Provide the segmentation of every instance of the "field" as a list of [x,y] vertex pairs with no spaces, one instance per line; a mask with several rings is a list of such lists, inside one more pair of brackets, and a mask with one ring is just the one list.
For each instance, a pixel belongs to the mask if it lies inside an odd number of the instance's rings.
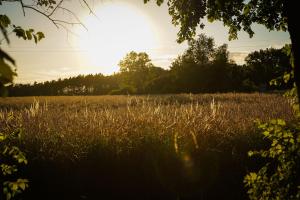
[[247,157],[247,151],[251,149],[263,148],[265,144],[253,121],[259,119],[266,121],[273,118],[282,118],[288,121],[293,120],[292,110],[289,105],[288,101],[279,94],[245,94],[229,93],[227,94],[210,94],[194,95],[190,94],[151,96],[92,96],[46,97],[20,97],[0,99],[0,132],[10,132],[18,128],[23,130],[20,146],[26,153],[29,163],[23,170],[23,175],[30,180],[30,188],[25,192],[24,199],[203,199],[246,199],[246,194],[243,188],[243,178],[248,171],[257,169],[264,161]]

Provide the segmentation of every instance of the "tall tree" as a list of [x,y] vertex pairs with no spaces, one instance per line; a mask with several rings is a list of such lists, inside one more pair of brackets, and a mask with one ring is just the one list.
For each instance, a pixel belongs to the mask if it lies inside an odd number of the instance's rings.
[[139,93],[143,92],[147,82],[151,79],[155,70],[150,58],[149,57],[147,53],[143,52],[138,53],[133,51],[129,53],[119,62],[120,70],[124,77],[124,86],[128,86],[132,87],[134,91]]
[[228,78],[229,68],[229,53],[227,49],[227,44],[224,44],[218,47],[215,46],[214,39],[203,34],[200,34],[197,39],[191,39],[188,43],[189,47],[185,52],[176,59],[174,61],[171,66],[171,71],[175,80],[175,83],[177,83],[177,87],[180,92],[206,92],[227,91],[229,88],[229,82]]
[[262,84],[266,86],[270,84],[268,83],[273,79],[277,77],[281,76],[286,72],[291,71],[290,59],[288,55],[284,52],[287,47],[288,49],[288,46],[278,49],[270,48],[268,49],[251,52],[245,59],[246,63],[246,67],[247,67],[250,73],[250,78],[258,85]]
[[149,57],[147,53],[143,52],[139,53],[132,51],[126,55],[119,63],[121,73],[122,72],[136,72],[142,70],[144,70],[152,66],[153,66]]
[[197,39],[192,39],[188,42],[189,48],[186,50],[185,55],[189,57],[197,64],[208,64],[213,58],[215,52],[214,47],[215,46],[214,39],[211,37],[207,37],[206,35],[202,34],[200,34]]

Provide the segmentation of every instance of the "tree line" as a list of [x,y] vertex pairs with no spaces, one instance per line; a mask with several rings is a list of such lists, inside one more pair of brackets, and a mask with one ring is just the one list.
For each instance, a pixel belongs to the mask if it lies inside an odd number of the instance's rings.
[[143,52],[138,53],[133,51],[127,54],[119,63],[120,71],[111,75],[105,76],[101,74],[79,75],[79,76],[31,84],[16,84],[9,87],[9,96],[16,96],[62,95],[94,95],[117,94],[153,94],[176,93],[200,93],[223,92],[244,92],[261,91],[280,90],[292,87],[293,80],[290,79],[288,84],[283,84],[269,85],[270,81],[292,70],[290,62],[290,57],[287,53],[292,46],[286,45],[280,49],[269,48],[252,52],[245,58],[245,64],[239,65],[229,58],[229,53],[227,44],[216,46],[213,38],[200,34],[197,39],[193,39],[188,42],[188,47],[183,54],[178,56],[171,64],[170,69],[164,69],[153,64],[147,53]]

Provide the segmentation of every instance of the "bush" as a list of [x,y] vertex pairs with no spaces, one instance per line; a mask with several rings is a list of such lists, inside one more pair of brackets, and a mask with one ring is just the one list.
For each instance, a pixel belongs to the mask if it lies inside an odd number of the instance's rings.
[[123,95],[134,94],[136,93],[136,89],[130,86],[126,86],[119,89],[116,89],[109,92],[109,95]]
[[23,192],[28,186],[28,179],[18,178],[18,165],[26,165],[27,161],[25,155],[15,144],[20,138],[21,130],[17,130],[9,134],[0,133],[0,153],[2,154],[0,160],[1,173],[0,174],[0,182],[3,187],[1,192],[0,190],[0,195],[1,199],[9,200],[13,198],[17,195]]
[[281,119],[272,120],[268,123],[264,123],[258,122],[258,127],[261,129],[264,136],[271,144],[270,148],[266,150],[256,151],[250,151],[248,156],[258,156],[264,158],[268,161],[257,173],[252,172],[246,175],[244,182],[249,189],[248,192],[250,199],[300,199],[300,179],[299,175],[300,167],[300,126],[299,122],[289,125],[287,125],[285,121]]

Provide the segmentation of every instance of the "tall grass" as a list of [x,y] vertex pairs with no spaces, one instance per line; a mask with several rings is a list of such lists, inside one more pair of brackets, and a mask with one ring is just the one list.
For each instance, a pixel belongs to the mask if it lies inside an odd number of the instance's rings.
[[29,166],[26,172],[31,182],[31,189],[25,198],[36,199],[42,194],[44,199],[93,199],[108,198],[155,199],[159,198],[170,199],[237,199],[246,198],[243,188],[242,179],[248,169],[260,165],[250,163],[246,155],[247,150],[263,147],[263,143],[252,121],[258,118],[264,121],[274,118],[282,118],[288,121],[293,120],[293,114],[286,99],[277,94],[232,94],[174,95],[148,96],[55,97],[38,97],[8,98],[0,100],[0,131],[9,131],[19,127],[24,130],[22,146],[28,154]]

